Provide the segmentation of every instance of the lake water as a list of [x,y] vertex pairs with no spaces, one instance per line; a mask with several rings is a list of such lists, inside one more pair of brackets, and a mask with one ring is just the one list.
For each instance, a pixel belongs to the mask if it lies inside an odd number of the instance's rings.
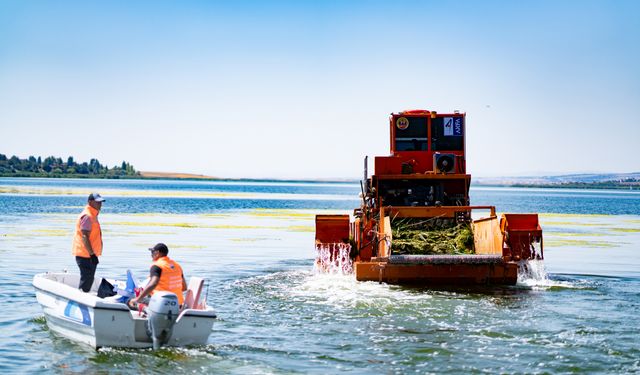
[[[545,263],[538,265],[546,276],[520,280],[517,286],[450,290],[411,288],[368,282],[355,282],[352,275],[326,275],[313,273],[315,213],[350,213],[358,204],[358,183],[219,182],[143,180],[0,179],[0,371],[16,373],[294,373],[602,373],[640,373],[640,324],[637,318],[640,307],[640,194],[636,192],[491,188],[471,188],[472,204],[497,206],[498,212],[539,212],[545,238]],[[150,258],[146,248],[160,241],[169,244],[170,256],[180,262],[187,275],[206,277],[206,299],[219,314],[206,347],[163,349],[159,351],[103,348],[97,351],[58,336],[48,330],[31,284],[34,273],[78,269],[69,251],[75,220],[91,191],[99,191],[107,200],[100,215],[105,243],[98,274],[121,279],[129,268],[140,279],[147,277]]]

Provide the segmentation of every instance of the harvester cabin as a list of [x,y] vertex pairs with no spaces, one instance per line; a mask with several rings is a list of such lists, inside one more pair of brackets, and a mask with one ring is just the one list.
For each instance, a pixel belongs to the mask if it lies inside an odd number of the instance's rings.
[[469,206],[469,189],[471,177],[466,173],[465,156],[465,113],[441,114],[423,109],[390,114],[390,156],[375,157],[375,172],[371,180],[371,185],[375,190],[375,199],[378,204],[386,206]]

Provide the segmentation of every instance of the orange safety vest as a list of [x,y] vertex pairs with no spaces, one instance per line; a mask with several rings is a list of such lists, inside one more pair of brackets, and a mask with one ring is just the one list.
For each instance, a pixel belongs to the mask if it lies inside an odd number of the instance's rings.
[[183,272],[179,264],[172,260],[168,256],[164,256],[153,262],[153,265],[160,267],[162,269],[159,283],[151,294],[156,291],[164,291],[171,292],[177,295],[179,303],[182,305],[184,300],[183,291]]
[[82,233],[80,226],[81,218],[86,215],[89,216],[92,224],[89,239],[93,251],[95,255],[100,256],[102,252],[103,245],[102,240],[101,228],[97,218],[99,211],[92,207],[87,205],[77,219],[75,236],[73,240],[72,251],[73,255],[85,258],[90,258],[90,254],[86,248],[82,239]]

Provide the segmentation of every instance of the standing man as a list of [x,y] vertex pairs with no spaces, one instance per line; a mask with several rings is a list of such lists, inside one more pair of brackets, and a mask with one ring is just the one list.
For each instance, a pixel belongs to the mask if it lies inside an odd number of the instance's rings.
[[98,219],[98,215],[105,200],[99,193],[91,193],[88,197],[88,203],[78,218],[76,225],[76,229],[72,247],[72,252],[76,259],[76,262],[80,270],[80,279],[79,288],[85,292],[89,292],[93,283],[97,266],[99,262],[98,257],[101,255],[103,246],[101,228]]
[[143,302],[143,298],[154,293],[156,291],[165,291],[175,293],[181,306],[184,302],[183,291],[187,290],[187,286],[182,269],[178,263],[168,257],[168,248],[164,243],[159,243],[150,249],[153,262],[150,269],[150,279],[147,285],[138,296],[130,300],[129,304],[131,308],[135,309],[138,303]]

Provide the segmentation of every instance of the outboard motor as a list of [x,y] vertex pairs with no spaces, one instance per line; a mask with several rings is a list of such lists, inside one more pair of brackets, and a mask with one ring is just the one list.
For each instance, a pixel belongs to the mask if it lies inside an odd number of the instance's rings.
[[174,324],[179,314],[179,305],[177,296],[170,292],[159,291],[154,293],[149,302],[147,309],[148,320],[147,321],[147,333],[153,341],[153,349],[156,350],[168,342],[171,336]]

